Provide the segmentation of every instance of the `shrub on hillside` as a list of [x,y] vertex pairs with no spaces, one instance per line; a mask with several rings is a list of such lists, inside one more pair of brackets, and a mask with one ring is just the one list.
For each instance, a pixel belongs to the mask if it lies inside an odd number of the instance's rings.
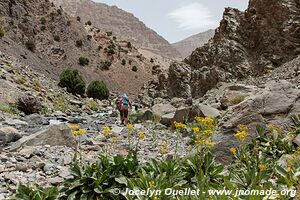
[[46,24],[46,20],[43,16],[41,19],[42,20],[40,20],[42,25]]
[[46,30],[46,26],[41,26],[41,31],[45,31]]
[[0,25],[0,38],[4,37],[5,34],[3,29]]
[[78,20],[76,21],[79,21],[80,23],[81,19],[78,15],[76,19]]
[[82,47],[83,43],[82,40],[77,40],[76,43],[77,48],[78,47]]
[[32,40],[28,40],[25,44],[26,48],[31,51],[34,52],[36,47],[35,44],[36,43]]
[[80,74],[78,70],[66,69],[60,75],[60,80],[58,85],[61,87],[66,87],[68,92],[75,94],[84,95],[86,86],[85,82]]
[[87,21],[86,24],[87,25],[91,26],[92,24],[92,22],[91,21]]
[[55,41],[60,42],[60,37],[57,35],[55,35],[54,38]]
[[112,32],[106,32],[107,36],[112,36]]
[[87,96],[90,97],[97,99],[103,100],[104,99],[108,99],[109,95],[109,91],[106,85],[103,81],[92,81],[89,85],[87,89]]
[[137,66],[133,66],[132,69],[132,71],[137,72],[138,70]]
[[88,65],[89,63],[89,59],[84,57],[80,57],[79,60],[79,64],[82,66]]
[[122,63],[121,63],[124,67],[126,64],[126,60],[124,59],[122,59]]
[[17,102],[17,106],[18,110],[22,111],[23,112],[27,115],[35,113],[39,113],[42,109],[42,105],[39,100],[39,99],[32,95],[26,95],[24,96],[19,98]]

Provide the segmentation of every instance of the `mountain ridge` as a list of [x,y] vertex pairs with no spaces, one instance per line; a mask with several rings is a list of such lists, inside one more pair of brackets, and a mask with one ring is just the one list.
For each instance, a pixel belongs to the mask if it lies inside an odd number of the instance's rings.
[[180,41],[173,43],[172,46],[178,50],[184,58],[185,58],[191,54],[195,49],[200,47],[202,46],[210,40],[214,35],[215,30],[211,29],[207,30],[207,31],[192,35]]
[[111,31],[116,36],[128,40],[133,43],[136,47],[153,52],[158,55],[161,55],[167,58],[173,59],[174,58],[180,58],[181,56],[179,52],[165,39],[155,31],[149,28],[141,21],[131,13],[125,11],[121,9],[116,6],[110,6],[103,3],[94,2],[90,0],[51,0],[56,4],[62,6],[65,11],[69,13],[75,17],[79,16],[84,22],[90,21],[97,27],[103,30],[107,31]]

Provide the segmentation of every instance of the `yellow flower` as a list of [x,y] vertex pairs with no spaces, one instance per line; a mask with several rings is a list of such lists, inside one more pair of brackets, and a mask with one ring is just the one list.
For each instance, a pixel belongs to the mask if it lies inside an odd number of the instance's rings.
[[264,164],[259,164],[258,167],[260,171],[265,171],[267,168],[268,167]]
[[229,151],[234,155],[236,155],[237,151],[238,150],[234,147],[230,147],[232,148],[229,148]]
[[174,121],[175,128],[178,129],[182,129],[186,127],[186,125],[182,123]]
[[193,130],[194,133],[199,134],[200,132],[200,128],[198,127],[194,127]]
[[236,127],[241,131],[243,131],[248,133],[249,131],[249,129],[246,125],[240,124]]
[[128,130],[130,130],[130,131],[134,129],[134,126],[133,125],[129,123],[127,126]]
[[212,141],[208,140],[205,140],[204,143],[208,148],[210,148],[214,147],[216,143]]
[[150,181],[149,183],[149,187],[152,189],[156,188],[155,187],[155,181]]
[[145,135],[145,132],[139,132],[138,135],[140,139],[144,139]]
[[207,134],[205,135],[209,137],[210,136],[213,134],[213,131],[208,129],[209,130],[205,130],[204,133]]
[[87,133],[87,131],[83,129],[78,129],[80,130],[73,130],[72,133],[75,137],[76,136],[82,135]]
[[152,200],[158,200],[160,199],[156,196],[154,196]]
[[290,172],[288,173],[292,172],[292,167],[290,166],[287,167],[287,172]]
[[240,139],[240,140],[244,140],[248,135],[248,133],[244,131],[237,131],[237,133],[233,135],[236,137]]
[[103,132],[105,136],[107,136],[113,131],[109,128],[111,127],[106,126],[102,126]]
[[210,125],[214,124],[215,121],[213,121],[215,120],[209,117],[204,117],[206,118],[200,117],[195,117],[195,119],[198,123],[202,123],[206,125]]
[[272,132],[282,133],[280,132],[282,132],[281,128],[271,124],[269,124],[268,126],[267,124],[267,129]]
[[69,125],[68,127],[71,129],[79,129],[82,128],[78,125]]
[[92,169],[96,169],[97,168],[97,164],[96,163],[92,163],[91,166]]
[[113,143],[115,143],[116,142],[118,138],[115,136],[111,138]]
[[168,145],[166,141],[164,141],[159,150],[160,153],[163,154],[167,153],[168,149]]

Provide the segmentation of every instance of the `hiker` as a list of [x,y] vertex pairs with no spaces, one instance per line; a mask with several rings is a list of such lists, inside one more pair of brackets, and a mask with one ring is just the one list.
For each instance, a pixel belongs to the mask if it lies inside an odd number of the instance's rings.
[[119,109],[120,114],[121,124],[126,124],[128,120],[128,116],[129,108],[131,108],[131,104],[127,95],[125,93],[119,100],[118,111]]

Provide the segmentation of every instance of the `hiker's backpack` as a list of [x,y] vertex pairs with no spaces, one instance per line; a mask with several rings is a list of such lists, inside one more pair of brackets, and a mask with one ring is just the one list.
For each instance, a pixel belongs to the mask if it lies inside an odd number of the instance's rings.
[[128,107],[129,106],[129,102],[128,98],[123,97],[122,100],[122,106],[124,107]]

